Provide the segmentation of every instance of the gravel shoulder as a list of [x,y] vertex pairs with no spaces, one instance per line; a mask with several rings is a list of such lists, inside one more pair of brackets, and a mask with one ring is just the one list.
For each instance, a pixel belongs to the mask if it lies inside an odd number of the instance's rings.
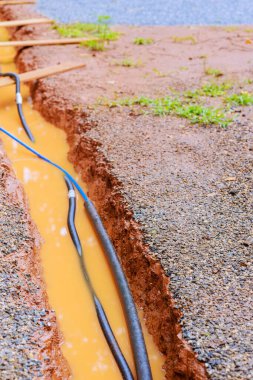
[[[234,120],[229,127],[193,125],[184,119],[170,115],[162,118],[141,112],[139,107],[112,107],[98,105],[101,99],[116,101],[125,97],[145,96],[154,97],[163,96],[172,90],[181,94],[188,90],[200,88],[207,81],[228,81],[233,83],[233,91],[252,91],[252,42],[252,32],[244,27],[233,29],[216,28],[164,27],[146,28],[121,28],[124,35],[105,52],[95,53],[76,47],[38,48],[26,49],[20,53],[17,61],[21,71],[52,63],[61,62],[70,56],[86,63],[86,69],[41,81],[32,87],[34,103],[46,118],[67,131],[71,148],[70,156],[89,184],[90,194],[98,204],[105,223],[124,260],[128,244],[131,250],[134,246],[127,232],[133,223],[137,223],[140,235],[130,237],[142,242],[151,256],[159,263],[170,280],[169,288],[174,300],[174,318],[178,319],[182,330],[177,330],[181,345],[188,345],[204,365],[212,379],[250,380],[253,376],[252,349],[252,261],[253,243],[252,214],[253,112],[252,107],[233,107]],[[178,350],[176,363],[167,378],[206,378],[200,370],[187,373],[187,361],[183,363]],[[23,28],[15,36],[23,39],[28,36],[41,38],[45,35],[55,35],[53,31],[41,28]],[[150,46],[133,46],[133,39],[139,36],[152,39],[156,42]],[[137,269],[132,256],[123,263],[130,277]],[[221,105],[223,100],[217,97],[204,100],[206,105]],[[126,68],[121,62],[127,58],[142,63]],[[206,68],[216,68],[221,74],[217,78],[206,74]],[[125,219],[124,232],[115,231],[123,213]],[[134,257],[137,261],[142,252],[136,251]],[[154,326],[162,330],[163,324]],[[180,38],[176,44],[174,36]],[[151,321],[148,327],[152,333]],[[112,222],[111,207],[114,211]]]

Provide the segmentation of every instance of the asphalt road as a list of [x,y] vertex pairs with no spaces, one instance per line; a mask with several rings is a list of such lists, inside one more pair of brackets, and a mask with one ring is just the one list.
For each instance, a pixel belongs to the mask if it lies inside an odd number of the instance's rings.
[[91,22],[96,21],[98,15],[111,15],[113,23],[120,24],[151,25],[185,25],[192,24],[196,25],[209,24],[253,24],[253,5],[252,0],[156,0],[74,0],[38,0],[39,8],[45,14],[63,22],[71,22],[76,21]]

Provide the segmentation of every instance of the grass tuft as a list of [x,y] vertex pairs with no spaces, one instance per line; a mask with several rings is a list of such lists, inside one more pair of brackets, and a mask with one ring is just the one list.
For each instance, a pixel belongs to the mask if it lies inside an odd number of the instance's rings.
[[202,86],[201,88],[191,91],[187,91],[183,94],[185,98],[196,99],[201,96],[214,97],[218,97],[226,95],[227,91],[233,87],[231,83],[229,82],[224,82],[220,84],[215,82],[210,82],[212,83],[207,83]]
[[[109,25],[110,21],[110,16],[99,16],[97,22],[98,23],[83,23],[79,22],[70,24],[56,24],[52,27],[63,37],[73,38],[86,37],[91,37],[90,41],[86,41],[80,45],[86,46],[92,50],[101,51],[105,50],[105,45],[109,43],[110,41],[114,41],[118,39],[120,35],[118,32],[112,31]],[[99,39],[99,41],[94,40],[93,38]]]
[[152,38],[148,38],[136,37],[133,42],[136,45],[150,45],[154,43],[154,40]]
[[189,104],[178,98],[174,98],[169,96],[157,98],[152,98],[141,96],[143,97],[127,98],[119,99],[112,101],[104,100],[101,104],[111,107],[116,107],[125,106],[129,107],[138,106],[144,107],[148,112],[156,116],[175,115],[187,119],[192,123],[196,124],[209,125],[219,125],[222,127],[227,127],[232,120],[229,118],[227,116],[223,110],[212,107],[205,107],[199,104]]
[[218,108],[210,107],[204,107],[203,105],[195,104],[188,105],[184,105],[176,110],[177,115],[185,118],[190,120],[190,122],[194,124],[211,125],[219,125],[222,127],[227,127],[232,120],[228,118],[223,110]]
[[208,67],[205,70],[205,74],[208,75],[216,77],[219,77],[224,75],[223,72],[217,69],[212,68]]
[[225,99],[225,102],[230,105],[239,106],[246,106],[253,105],[253,94],[246,92],[242,92],[238,94],[233,94],[229,96]]

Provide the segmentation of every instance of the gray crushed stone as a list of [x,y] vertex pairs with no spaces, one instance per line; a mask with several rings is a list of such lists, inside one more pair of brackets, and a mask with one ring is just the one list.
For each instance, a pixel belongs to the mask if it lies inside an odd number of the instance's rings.
[[182,126],[183,122],[170,118],[159,119],[148,116],[134,117],[116,109],[91,116],[97,125],[87,135],[101,144],[99,149],[113,165],[113,173],[122,183],[122,193],[127,203],[134,213],[136,219],[141,223],[145,239],[153,253],[161,262],[171,281],[170,287],[177,306],[184,312],[181,322],[183,329],[183,335],[191,345],[201,361],[205,362],[212,379],[248,380],[253,378],[253,363],[252,359],[253,341],[252,264],[253,242],[253,178],[252,174],[253,154],[253,133],[252,114],[238,119],[236,123],[227,129],[215,128],[202,128],[198,126]]
[[32,249],[34,242],[28,227],[27,220],[23,207],[8,196],[5,186],[6,165],[1,165],[1,156],[0,159],[0,322],[0,380],[28,380],[40,378],[44,376],[42,370],[43,362],[50,360],[45,354],[42,360],[38,358],[38,354],[41,353],[41,347],[38,339],[44,330],[43,326],[49,326],[50,322],[49,311],[41,307],[37,308],[29,306],[24,299],[27,292],[34,295],[35,300],[38,294],[38,284],[31,280],[31,276],[24,268],[19,266],[16,254],[20,249],[28,255],[33,254]]
[[207,0],[161,0],[157,1],[151,0],[102,0],[92,0],[77,0],[73,1],[65,0],[38,0],[38,8],[45,14],[63,22],[72,22],[76,21],[91,22],[96,22],[99,15],[111,15],[113,23],[119,24],[150,25],[202,25],[227,24],[231,25],[236,24],[252,24],[253,8],[250,0],[225,0],[221,1]]

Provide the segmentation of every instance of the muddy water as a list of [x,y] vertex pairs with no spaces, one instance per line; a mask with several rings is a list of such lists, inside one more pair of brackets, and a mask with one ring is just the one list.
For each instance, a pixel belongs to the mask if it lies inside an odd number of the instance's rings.
[[[79,267],[78,258],[67,229],[67,213],[68,209],[67,190],[62,174],[52,167],[36,158],[5,136],[1,136],[8,155],[12,162],[17,176],[23,184],[28,198],[33,220],[35,221],[43,240],[40,253],[45,281],[50,304],[56,312],[58,323],[64,339],[62,350],[70,366],[74,380],[97,380],[101,379],[120,380],[121,376],[98,324],[92,301],[84,281]],[[86,264],[96,291],[102,302],[116,337],[132,370],[134,371],[133,360],[124,317],[118,297],[117,291],[108,266],[94,232],[85,214],[82,200],[78,197],[76,224],[84,248]],[[47,123],[38,112],[34,111],[30,102],[28,88],[23,86],[23,92],[24,102],[23,107],[26,119],[36,139],[35,148],[65,168],[81,183],[80,179],[67,159],[68,148],[64,132]],[[14,101],[14,85],[0,90],[0,124],[25,142],[30,143],[27,138],[21,126]],[[162,370],[163,358],[155,346],[151,337],[144,329],[145,337],[154,379],[164,379],[164,374]],[[5,48],[0,51],[1,68],[3,72],[16,70],[13,61],[15,51]],[[8,39],[6,30],[0,30],[0,39]],[[82,183],[83,189],[86,185]]]

